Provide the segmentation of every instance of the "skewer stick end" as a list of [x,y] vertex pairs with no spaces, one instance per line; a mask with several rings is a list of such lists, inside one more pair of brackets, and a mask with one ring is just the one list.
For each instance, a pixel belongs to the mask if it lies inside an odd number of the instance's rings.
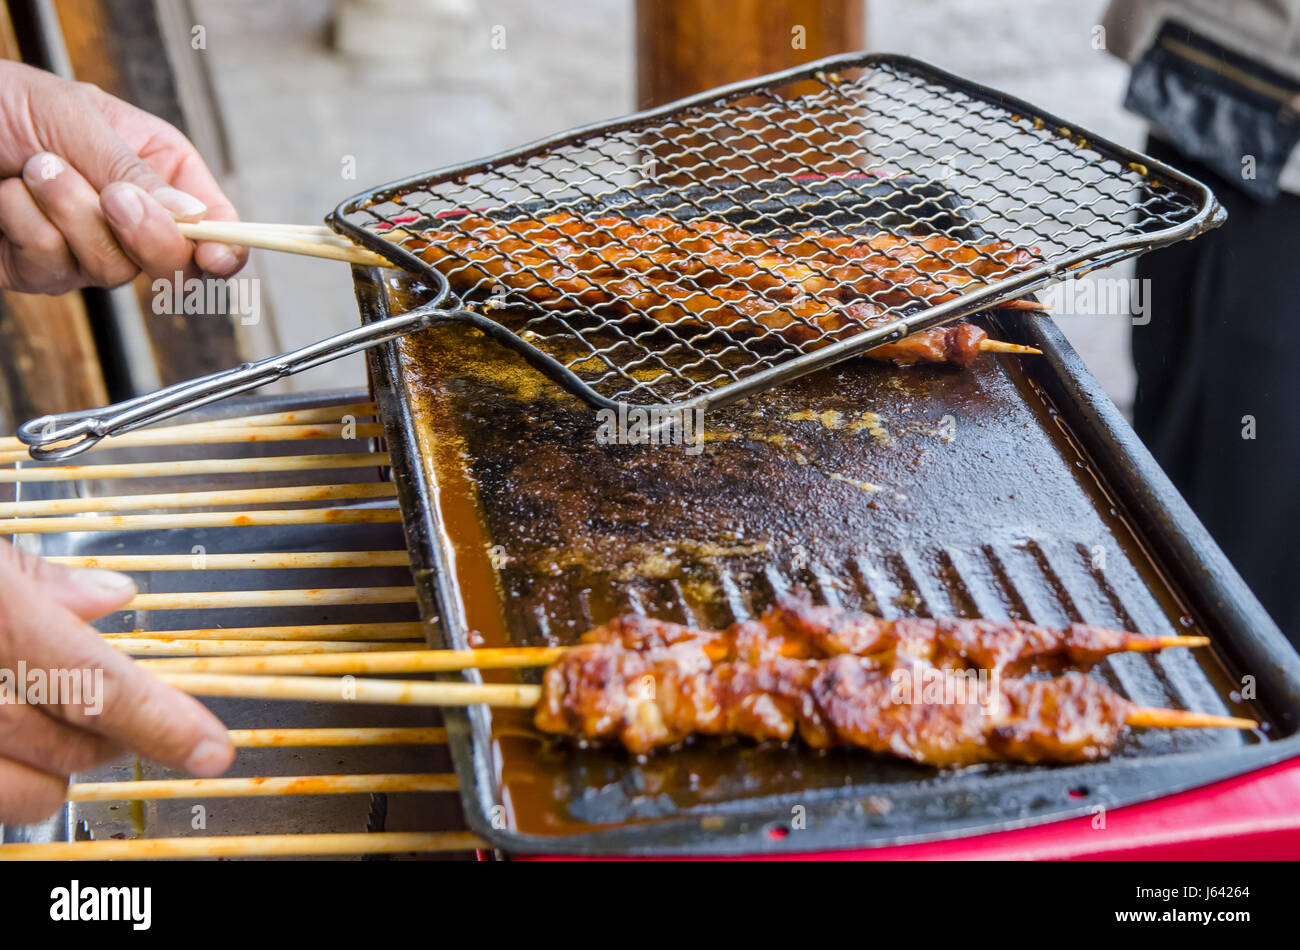
[[1042,351],[1034,347],[993,339],[986,339],[980,342],[979,348],[980,352],[991,352],[1026,355],[1042,355]]
[[1144,707],[1137,707],[1130,711],[1125,721],[1129,726],[1145,728],[1218,728],[1248,730],[1253,730],[1259,728],[1259,723],[1253,719],[1218,715],[1171,709]]
[[1132,652],[1154,652],[1166,649],[1179,647],[1196,648],[1208,646],[1211,642],[1209,637],[1201,635],[1170,635],[1168,636],[1136,636],[1131,638],[1128,645]]

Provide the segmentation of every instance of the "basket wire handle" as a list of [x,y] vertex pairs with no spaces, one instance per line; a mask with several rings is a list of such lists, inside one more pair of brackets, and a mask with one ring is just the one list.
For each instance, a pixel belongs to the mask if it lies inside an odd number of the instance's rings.
[[437,305],[446,294],[439,294],[436,302],[347,331],[290,352],[173,385],[96,410],[56,413],[29,420],[18,429],[17,437],[28,446],[31,457],[38,460],[63,460],[83,453],[107,437],[127,432],[256,388],[350,354],[379,345],[408,333],[471,315],[465,311],[440,309]]

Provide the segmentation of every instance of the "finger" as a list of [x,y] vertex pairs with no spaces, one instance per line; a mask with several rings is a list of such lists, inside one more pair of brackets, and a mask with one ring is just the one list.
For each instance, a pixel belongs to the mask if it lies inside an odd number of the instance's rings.
[[177,273],[184,273],[191,263],[194,247],[180,232],[173,217],[156,201],[136,185],[124,181],[108,185],[100,195],[100,206],[119,243],[134,262],[152,278],[170,278]]
[[70,569],[46,560],[0,540],[0,571],[20,574],[30,579],[31,585],[42,589],[82,620],[92,620],[119,609],[131,600],[137,592],[136,584],[129,576],[111,571],[96,569]]
[[34,156],[23,166],[23,181],[43,213],[63,235],[82,272],[91,283],[105,287],[116,287],[133,279],[140,269],[118,243],[101,209],[97,192],[83,176],[60,157],[44,151]]
[[[237,221],[239,217],[234,207],[221,190],[215,179],[192,145],[181,136],[181,144],[175,146],[181,154],[170,181],[178,188],[198,197],[209,206],[204,220],[225,221]],[[242,246],[206,241],[196,244],[194,259],[204,271],[217,276],[228,277],[240,270],[247,263],[248,249]]]
[[0,759],[0,823],[29,824],[40,822],[51,816],[62,806],[67,794],[67,778],[51,775],[16,762]]
[[[193,144],[176,128],[132,105],[105,94],[99,106],[126,143],[170,185],[202,202],[207,207],[204,220],[237,221],[238,214]],[[247,248],[213,242],[200,242],[196,247],[195,260],[202,269],[217,276],[228,276],[236,272],[247,260]]]
[[[37,124],[36,137],[50,151],[60,155],[80,173],[98,193],[113,182],[124,181],[135,184],[151,195],[177,217],[197,219],[207,208],[199,199],[174,188],[121,137],[110,121],[109,109],[125,103],[89,84],[77,84],[55,101],[47,103],[41,115],[33,117]],[[155,119],[161,125],[167,124]]]
[[144,757],[200,775],[218,775],[228,767],[235,754],[227,732],[219,720],[197,701],[152,677],[78,619],[68,609],[50,599],[29,596],[21,574],[0,571],[0,628],[9,640],[3,655],[25,660],[30,669],[102,671],[99,707],[65,701],[43,705],[42,710],[62,721],[118,741]]
[[0,706],[0,756],[45,772],[58,775],[72,775],[117,758],[121,753],[120,747],[110,739],[57,721],[33,706],[7,702]]
[[81,285],[82,281],[76,262],[62,235],[43,213],[22,180],[18,178],[0,180],[0,232],[5,236],[0,248],[0,285],[23,292],[55,294],[65,292]]

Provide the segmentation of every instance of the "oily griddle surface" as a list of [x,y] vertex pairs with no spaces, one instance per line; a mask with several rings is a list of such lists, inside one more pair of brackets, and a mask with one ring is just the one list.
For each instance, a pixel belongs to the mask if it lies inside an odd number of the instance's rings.
[[[487,645],[570,643],[590,627],[626,610],[715,627],[761,611],[778,592],[804,586],[819,600],[892,617],[949,615],[1023,619],[1054,625],[1083,621],[1156,634],[1197,632],[1197,625],[1145,560],[1124,520],[1037,390],[1009,358],[983,355],[971,370],[926,366],[903,368],[859,358],[707,415],[704,451],[693,455],[686,447],[601,444],[594,412],[470,328],[449,326],[401,342],[408,387],[429,437],[452,445],[478,497],[442,498],[442,505],[475,505],[484,543],[496,558],[498,591],[461,591],[498,600],[506,627],[498,636],[484,630]],[[888,810],[890,783],[951,782],[964,776],[863,754],[709,740],[637,763],[620,750],[582,750],[531,735],[526,715],[497,712],[494,719],[503,789],[512,827],[523,832],[555,834],[719,807],[771,795],[778,818],[795,802],[826,795],[859,797],[864,808]],[[1093,673],[1140,704],[1240,714],[1246,710],[1228,699],[1232,685],[1211,651],[1116,656]],[[1117,752],[1124,757],[1229,748],[1256,739],[1233,731],[1131,731]]]

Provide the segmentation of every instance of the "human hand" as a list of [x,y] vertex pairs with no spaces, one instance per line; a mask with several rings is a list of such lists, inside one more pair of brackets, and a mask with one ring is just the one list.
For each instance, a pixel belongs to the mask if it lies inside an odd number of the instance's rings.
[[[204,777],[224,773],[235,753],[223,724],[198,702],[152,677],[84,622],[120,608],[137,593],[131,578],[108,571],[69,570],[0,543],[0,822],[29,823],[45,819],[63,803],[69,776],[119,756],[125,748],[151,760]],[[44,677],[48,688],[39,705],[33,692],[34,674]],[[80,698],[68,687],[74,678],[82,685]],[[53,696],[56,674],[61,682],[59,697]],[[33,702],[18,703],[19,694]]]
[[213,242],[192,243],[181,235],[175,220],[237,220],[237,215],[192,144],[175,127],[89,84],[68,81],[22,64],[0,61],[0,287],[35,293],[59,293],[85,286],[115,287],[131,280],[142,271],[154,278],[171,278],[178,270],[190,277],[201,271],[223,278],[237,272],[246,259],[246,249]]

